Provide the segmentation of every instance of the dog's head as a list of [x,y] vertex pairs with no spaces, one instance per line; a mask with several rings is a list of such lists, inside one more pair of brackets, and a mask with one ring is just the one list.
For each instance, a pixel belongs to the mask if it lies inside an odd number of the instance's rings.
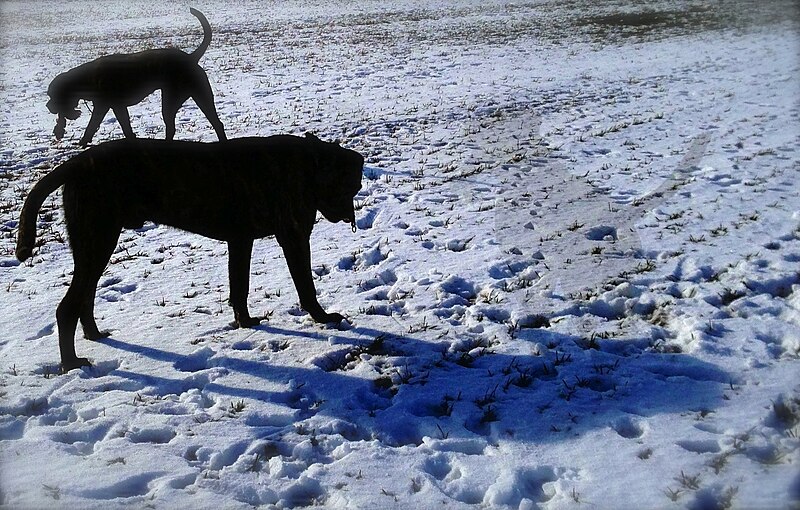
[[50,98],[47,103],[47,107],[50,112],[57,115],[56,126],[54,130],[54,134],[57,139],[61,139],[65,133],[66,119],[75,120],[82,114],[77,108],[79,98],[71,92],[68,83],[68,79],[65,72],[57,76],[50,84],[48,88],[48,95]]
[[317,163],[316,182],[316,207],[328,221],[333,222],[345,221],[355,225],[355,214],[353,199],[361,188],[361,182],[364,160],[363,156],[355,151],[341,147],[336,143],[324,142],[312,134],[307,132],[306,139],[311,145]]

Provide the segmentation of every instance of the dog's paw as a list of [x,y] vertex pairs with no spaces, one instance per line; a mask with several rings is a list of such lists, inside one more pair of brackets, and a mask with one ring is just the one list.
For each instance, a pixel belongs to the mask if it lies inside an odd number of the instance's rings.
[[65,374],[72,370],[77,368],[88,367],[92,367],[92,365],[87,358],[80,358],[76,357],[76,358],[69,360],[63,360],[61,366],[61,373]]
[[246,316],[248,317],[237,317],[233,324],[235,328],[249,328],[257,326],[261,324],[262,318],[254,317]]
[[112,330],[98,330],[91,332],[84,332],[84,338],[92,341],[96,341],[102,339],[111,337]]
[[338,324],[347,319],[344,316],[338,313],[326,313],[318,317],[314,317],[315,321],[322,323],[334,323]]

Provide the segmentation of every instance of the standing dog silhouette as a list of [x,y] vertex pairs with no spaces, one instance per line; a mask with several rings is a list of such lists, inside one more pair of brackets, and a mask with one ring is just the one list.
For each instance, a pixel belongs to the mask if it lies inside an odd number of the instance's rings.
[[113,110],[126,138],[136,138],[131,126],[127,107],[138,103],[159,88],[162,93],[162,114],[166,127],[166,140],[172,140],[175,133],[175,119],[177,111],[190,96],[212,124],[219,140],[226,140],[223,124],[218,117],[214,102],[212,90],[205,71],[197,64],[211,42],[211,27],[204,15],[191,7],[190,12],[199,19],[204,31],[203,42],[190,54],[176,48],[153,49],[130,54],[114,54],[101,57],[60,74],[53,79],[48,88],[50,99],[47,104],[49,111],[58,116],[54,132],[56,138],[61,139],[65,133],[66,119],[75,120],[82,114],[77,108],[78,100],[83,99],[93,102],[92,116],[78,144],[84,146],[89,144],[109,109]]
[[31,257],[36,243],[37,215],[45,198],[61,186],[66,225],[74,262],[72,281],[56,312],[62,367],[64,371],[91,365],[88,359],[76,356],[74,336],[79,321],[87,338],[99,339],[109,335],[99,330],[93,313],[97,283],[107,265],[123,228],[139,228],[148,220],[227,242],[231,305],[236,327],[253,327],[261,320],[250,315],[247,305],[251,254],[254,240],[273,235],[281,247],[301,305],[317,323],[342,322],[344,315],[326,312],[319,303],[312,275],[310,237],[319,211],[329,222],[348,222],[355,229],[354,197],[360,189],[364,160],[363,155],[308,134],[304,138],[281,134],[264,138],[242,138],[213,143],[143,139],[103,142],[67,160],[41,179],[28,194],[21,213],[16,254],[21,262]]

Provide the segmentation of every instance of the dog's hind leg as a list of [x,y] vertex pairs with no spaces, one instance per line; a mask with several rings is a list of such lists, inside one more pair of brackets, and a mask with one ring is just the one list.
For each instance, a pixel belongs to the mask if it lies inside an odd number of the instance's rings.
[[89,278],[83,271],[79,271],[77,263],[69,289],[57,308],[56,315],[58,327],[59,345],[62,369],[64,372],[84,366],[92,366],[87,358],[78,358],[76,354],[74,338],[82,303],[87,292]]
[[241,239],[233,241],[228,241],[228,259],[230,294],[230,304],[234,311],[235,322],[238,327],[249,327],[260,324],[259,319],[250,317],[247,305],[247,299],[249,291],[249,276],[253,239]]
[[[100,255],[92,259],[91,264],[87,269],[89,281],[88,289],[81,304],[80,315],[80,321],[84,334],[84,338],[91,340],[96,340],[108,337],[111,330],[99,330],[94,315],[94,306],[98,282],[116,245],[117,240],[108,238],[107,246],[98,248],[98,252]],[[108,253],[108,258],[102,255]]]
[[80,309],[80,320],[85,338],[93,340],[107,337],[110,331],[99,331],[94,315],[94,304],[98,281],[106,267],[116,246],[121,228],[116,226],[109,228],[104,226],[93,231],[92,238],[91,255],[83,257],[85,261],[88,284]]
[[208,103],[203,100],[196,102],[210,122],[216,133],[219,141],[224,141],[228,139],[224,131],[224,127],[218,115],[212,98]]
[[120,106],[118,107],[112,107],[113,111],[119,123],[126,138],[136,138],[136,136],[132,129],[130,122],[129,112],[125,106]]
[[[86,261],[81,258],[80,252],[74,252],[75,258],[75,266],[72,281],[66,294],[58,306],[56,313],[59,336],[59,344],[62,366],[64,372],[84,366],[92,366],[88,359],[77,357],[75,349],[75,332],[79,318],[87,336],[96,333],[96,338],[105,337],[97,330],[97,326],[93,316],[93,301],[96,287],[99,276],[98,272],[93,270],[93,263],[97,268],[96,260]],[[101,268],[99,273],[103,273]]]
[[[86,336],[98,338],[105,336],[98,330],[93,314],[94,310],[94,299],[97,283],[108,262],[117,242],[121,229],[110,221],[94,217],[78,217],[70,204],[73,200],[66,199],[69,192],[65,191],[65,212],[69,237],[73,253],[74,269],[72,281],[66,294],[58,306],[56,314],[59,333],[59,344],[63,369],[65,372],[78,367],[91,365],[87,359],[77,357],[75,349],[75,332],[79,319],[82,324]],[[84,212],[83,216],[94,215]]]
[[202,67],[196,66],[193,71],[192,82],[193,84],[190,96],[194,101],[206,117],[215,131],[220,142],[229,138],[225,134],[225,128],[222,123],[217,114],[217,108],[214,104],[214,92],[211,88],[211,84],[208,81],[208,77]]
[[214,101],[213,92],[207,79],[203,73],[203,79],[199,80],[198,89],[192,96],[195,102],[209,121],[217,134],[219,141],[227,140],[224,130],[224,126],[218,116]]

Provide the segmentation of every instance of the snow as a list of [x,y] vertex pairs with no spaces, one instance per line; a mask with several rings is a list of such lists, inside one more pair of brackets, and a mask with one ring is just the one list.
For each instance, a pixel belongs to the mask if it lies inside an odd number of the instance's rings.
[[[75,152],[89,113],[67,126],[67,138],[55,143],[45,92],[53,75],[100,55],[170,45],[192,50],[202,34],[187,4],[77,1],[55,4],[27,1],[1,2],[0,201],[0,503],[6,508],[286,508],[315,505],[333,508],[791,508],[800,504],[800,157],[800,15],[794,2],[706,4],[667,0],[639,2],[476,1],[394,2],[197,2],[215,31],[203,60],[228,137],[312,132],[361,152],[367,159],[362,190],[356,198],[358,232],[321,220],[312,237],[314,279],[324,308],[350,318],[340,329],[317,325],[301,310],[279,246],[270,238],[255,243],[249,302],[252,313],[270,316],[257,329],[231,329],[224,244],[157,225],[125,232],[98,289],[95,313],[112,338],[75,343],[95,367],[59,375],[55,311],[73,269],[57,194],[46,202],[37,233],[42,243],[32,260],[21,265],[13,256],[19,210],[32,183]],[[158,93],[131,109],[131,123],[139,136],[164,138]],[[216,141],[209,123],[190,100],[178,113],[177,139]],[[95,143],[123,136],[110,115],[95,136]]]

